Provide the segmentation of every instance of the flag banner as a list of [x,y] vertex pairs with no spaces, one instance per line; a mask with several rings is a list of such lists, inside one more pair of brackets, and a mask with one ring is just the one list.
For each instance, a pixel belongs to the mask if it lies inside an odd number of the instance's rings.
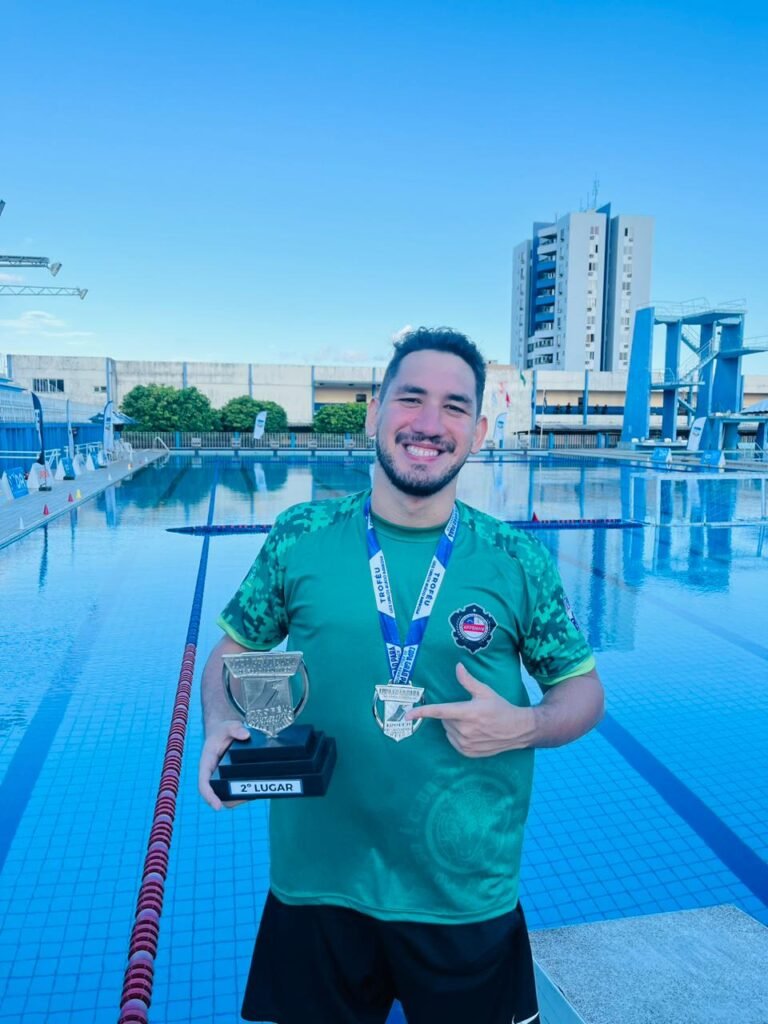
[[504,435],[507,417],[507,413],[501,413],[495,420],[493,435],[493,441],[497,447],[503,447]]
[[40,451],[36,461],[44,465],[45,460],[44,424],[42,407],[38,396],[33,392],[31,392],[32,402],[33,400],[35,426],[37,432]]
[[114,404],[110,399],[105,405],[103,415],[103,448],[105,453],[110,452],[114,450]]
[[687,451],[699,451],[701,439],[706,420],[705,416],[694,419],[691,426],[687,446]]
[[70,400],[66,399],[67,441],[68,453],[70,460],[74,458],[75,452],[74,437],[71,419],[71,407]]
[[253,433],[253,439],[258,440],[262,438],[265,430],[267,415],[267,410],[262,410],[257,415],[254,422]]

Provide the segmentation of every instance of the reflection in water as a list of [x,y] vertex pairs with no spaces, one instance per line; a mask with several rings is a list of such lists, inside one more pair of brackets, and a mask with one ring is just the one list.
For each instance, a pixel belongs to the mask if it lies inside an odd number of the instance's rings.
[[[619,518],[645,524],[643,528],[619,530],[541,531],[538,535],[557,560],[583,569],[570,584],[572,604],[579,609],[593,648],[631,649],[637,614],[637,592],[649,576],[665,578],[710,591],[727,591],[734,559],[761,557],[767,527],[731,529],[710,524],[744,521],[758,525],[766,509],[766,479],[711,473],[665,473],[631,465],[544,456],[468,464],[459,479],[459,497],[501,519],[560,518]],[[216,517],[218,523],[271,523],[280,510],[298,502],[342,495],[369,487],[372,461],[353,457],[304,459],[298,464],[275,456],[261,460],[241,455],[195,456],[173,455],[104,492],[80,509],[80,522],[92,523],[95,509],[109,528],[119,527],[125,518],[144,529],[204,523],[215,468],[219,471]],[[48,524],[42,529],[38,584],[43,589],[48,571]],[[70,548],[74,547],[79,527],[77,508],[69,516]]]
[[38,576],[38,593],[44,589],[48,574],[49,550],[49,545],[48,524],[44,523],[41,529],[42,533],[42,542],[41,555]]

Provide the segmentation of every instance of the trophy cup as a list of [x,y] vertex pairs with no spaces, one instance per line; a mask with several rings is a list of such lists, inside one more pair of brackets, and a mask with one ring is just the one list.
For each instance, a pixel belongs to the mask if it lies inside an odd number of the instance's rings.
[[[234,740],[211,780],[211,786],[218,797],[224,801],[303,796],[319,796],[325,793],[336,759],[336,742],[308,725],[295,725],[295,719],[305,706],[309,693],[309,681],[301,652],[256,652],[223,656],[223,681],[228,698],[243,719],[251,734],[250,741]],[[294,704],[290,681],[297,672],[301,674],[303,686],[298,703]]]

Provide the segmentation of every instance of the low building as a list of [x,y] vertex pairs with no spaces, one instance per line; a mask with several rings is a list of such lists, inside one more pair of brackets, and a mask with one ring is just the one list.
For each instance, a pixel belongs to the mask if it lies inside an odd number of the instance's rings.
[[[0,372],[24,388],[90,406],[102,406],[109,396],[118,406],[127,393],[136,385],[163,384],[175,387],[196,386],[217,409],[233,398],[245,396],[278,402],[286,411],[290,425],[299,428],[311,425],[314,412],[324,404],[370,401],[380,386],[384,370],[381,366],[325,366],[251,363],[142,361],[116,360],[106,357],[0,354]],[[521,372],[515,365],[489,363],[484,412],[489,420],[491,435],[505,413],[507,434],[530,430],[535,418],[535,429],[562,431],[578,429],[619,431],[622,423],[627,377],[625,372],[561,371],[538,368]],[[768,398],[768,375],[745,377],[744,406]],[[652,415],[652,428],[660,428],[662,393],[653,392],[651,407],[659,409],[658,416]]]

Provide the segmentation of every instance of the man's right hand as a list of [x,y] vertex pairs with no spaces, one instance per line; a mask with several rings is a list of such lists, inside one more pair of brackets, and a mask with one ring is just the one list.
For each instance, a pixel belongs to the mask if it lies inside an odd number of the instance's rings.
[[199,765],[198,782],[199,791],[204,800],[216,811],[226,808],[233,808],[249,801],[230,801],[222,802],[216,795],[210,785],[210,780],[220,761],[234,739],[243,741],[249,739],[250,733],[240,720],[224,720],[208,731],[202,751]]

